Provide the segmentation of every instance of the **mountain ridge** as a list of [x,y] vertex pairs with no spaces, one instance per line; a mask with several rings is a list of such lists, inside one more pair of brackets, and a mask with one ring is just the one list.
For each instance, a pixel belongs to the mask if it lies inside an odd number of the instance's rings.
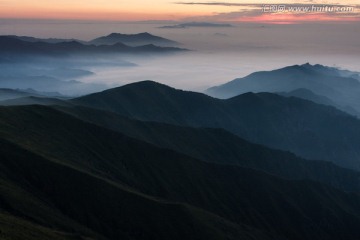
[[5,55],[11,55],[15,54],[19,55],[32,54],[36,54],[52,56],[66,56],[80,54],[104,54],[127,53],[156,53],[156,52],[160,53],[182,51],[188,51],[185,49],[174,47],[163,47],[157,46],[150,44],[146,44],[139,46],[129,46],[124,44],[120,42],[115,43],[112,45],[87,45],[74,40],[70,41],[62,42],[51,43],[45,42],[30,42],[15,38],[3,36],[0,36],[0,52]]
[[178,45],[180,44],[176,42],[168,39],[153,35],[147,32],[141,32],[143,33],[132,34],[112,33],[106,36],[99,37],[92,40],[87,43],[89,44],[102,45],[107,44],[105,45],[110,45],[115,44],[119,42],[132,46],[149,45],[149,44],[158,45],[164,47],[173,47]]
[[[223,128],[251,142],[262,144],[272,148],[290,151],[307,159],[325,159],[342,166],[358,169],[360,165],[357,143],[359,138],[360,124],[358,119],[333,107],[317,104],[310,101],[296,98],[289,98],[270,93],[249,93],[225,100],[213,98],[202,94],[173,89],[150,81],[147,81],[128,85],[99,93],[92,94],[71,100],[73,104],[110,111],[139,120],[160,122],[195,127],[202,127]],[[344,122],[342,126],[336,122]]]
[[[165,150],[79,120],[49,107],[33,106],[0,108],[0,133],[2,137],[26,149],[24,157],[21,157],[24,152],[19,150],[12,151],[10,147],[1,148],[0,154],[11,154],[4,163],[11,173],[24,177],[30,185],[42,191],[62,213],[78,222],[86,225],[97,233],[102,234],[111,239],[128,236],[129,239],[177,239],[196,239],[200,238],[215,239],[242,239],[242,235],[249,233],[256,239],[265,239],[259,235],[254,235],[256,229],[264,230],[265,235],[278,239],[313,239],[319,237],[326,239],[357,239],[359,235],[356,225],[360,220],[360,207],[357,194],[350,194],[309,180],[295,181],[284,180],[255,170],[238,167],[206,163],[169,150]],[[202,211],[192,211],[191,215],[200,221],[194,220],[195,227],[187,237],[189,218],[183,215],[183,208],[163,208],[158,205],[135,196],[128,192],[120,191],[92,176],[98,176],[115,183],[123,185],[147,195],[173,202],[181,202],[213,213],[236,224],[232,225],[220,219],[214,221],[223,225],[216,230],[227,229],[211,235],[214,222],[209,219],[209,215]],[[33,162],[28,161],[30,149],[41,155],[41,159],[32,156]],[[30,119],[34,124],[28,127],[18,128]],[[172,224],[180,224],[172,233]],[[250,232],[239,226],[250,226]],[[329,216],[323,213],[330,213],[329,208],[333,214]],[[92,199],[80,196],[92,196]],[[104,226],[115,226],[110,229]],[[18,164],[26,167],[18,168]]]
[[[227,98],[235,96],[249,91],[256,92],[289,92],[303,88],[307,89],[318,95],[324,96],[330,99],[344,111],[350,107],[354,108],[357,112],[360,112],[359,98],[360,92],[360,83],[358,73],[324,66],[319,64],[313,65],[307,63],[300,65],[295,65],[269,71],[263,71],[252,73],[242,78],[238,78],[225,84],[207,89],[206,93],[214,97]],[[352,111],[347,111],[351,114],[355,113]]]
[[359,192],[360,188],[359,173],[351,170],[341,168],[332,163],[324,161],[314,161],[302,159],[288,152],[284,152],[267,148],[261,145],[254,144],[240,138],[222,129],[202,128],[195,128],[152,122],[146,122],[130,119],[113,113],[81,107],[55,107],[59,110],[85,121],[122,133],[126,135],[152,144],[159,147],[173,150],[204,161],[230,165],[237,165],[242,167],[251,168],[258,170],[284,178],[297,180],[302,179],[310,179],[316,181],[322,182],[346,191],[350,191]]

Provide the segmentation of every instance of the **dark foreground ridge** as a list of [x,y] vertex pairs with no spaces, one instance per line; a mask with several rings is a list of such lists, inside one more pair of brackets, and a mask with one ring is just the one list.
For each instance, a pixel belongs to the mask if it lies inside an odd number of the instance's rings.
[[[290,181],[252,169],[231,165],[222,165],[201,161],[187,155],[155,146],[111,130],[88,123],[51,107],[40,106],[0,107],[0,179],[1,183],[0,194],[0,228],[3,239],[21,238],[27,233],[35,239],[140,239],[251,239],[255,240],[278,239],[300,240],[315,239],[359,239],[360,207],[358,194],[345,192],[327,185],[307,180]],[[15,224],[9,227],[9,222]]]

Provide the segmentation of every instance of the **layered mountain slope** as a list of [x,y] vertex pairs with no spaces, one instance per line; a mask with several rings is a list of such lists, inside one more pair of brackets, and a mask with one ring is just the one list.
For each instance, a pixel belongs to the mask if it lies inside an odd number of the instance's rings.
[[289,179],[309,179],[325,183],[346,191],[353,191],[360,192],[360,173],[355,171],[339,167],[334,164],[323,161],[311,161],[299,158],[290,153],[277,150],[270,149],[263,146],[248,142],[228,132],[221,129],[201,128],[196,128],[172,125],[153,122],[146,122],[130,119],[111,112],[107,112],[90,108],[78,107],[58,107],[56,108],[81,119],[115,131],[121,132],[126,135],[155,145],[160,147],[174,150],[204,161],[230,165],[236,165],[261,170],[277,176]]
[[[17,184],[29,186],[33,194],[39,193],[43,200],[74,221],[109,239],[267,239],[269,235],[276,239],[359,239],[358,227],[360,223],[360,207],[358,195],[345,193],[330,187],[309,181],[288,181],[253,170],[239,167],[206,163],[169,150],[165,150],[79,120],[68,115],[47,107],[28,106],[0,108],[0,136],[6,140],[0,152],[6,156],[10,154],[8,158],[2,157],[6,176]],[[13,149],[7,141],[14,143],[27,150]],[[8,205],[14,202],[2,194]],[[35,152],[42,157],[34,156],[28,151]],[[212,218],[207,212],[214,214]]]
[[167,86],[149,81],[145,81],[74,99],[70,102],[80,105],[114,112],[128,117],[146,121],[153,121],[178,125],[197,127],[203,127],[222,128],[235,134],[249,141],[265,145],[269,147],[290,151],[300,156],[310,159],[317,159],[328,160],[345,167],[356,169],[360,169],[360,122],[357,118],[331,107],[296,98],[289,98],[269,93],[249,93],[225,100],[216,99],[199,93],[189,92],[174,89]]
[[3,101],[13,99],[26,97],[33,96],[40,96],[39,94],[26,92],[26,91],[10,89],[8,88],[0,88],[0,101]]
[[[359,74],[356,72],[346,71],[324,66],[317,64],[315,65],[307,64],[291,66],[271,71],[266,71],[256,72],[242,78],[239,78],[219,86],[213,87],[207,90],[207,93],[212,96],[223,98],[227,98],[248,92],[290,92],[300,88],[308,89],[318,95],[324,96],[334,101],[341,109],[354,108],[357,112],[357,116],[360,111],[360,89]],[[354,114],[353,110],[348,113]]]
[[[252,228],[234,224],[210,213],[183,204],[160,201],[126,188],[108,180],[97,177],[87,173],[36,155],[4,140],[0,140],[1,171],[7,178],[1,178],[3,187],[0,192],[2,201],[1,210],[8,213],[3,214],[5,222],[0,222],[2,239],[15,239],[18,235],[20,240],[33,238],[40,239],[170,239],[272,239]],[[8,226],[13,220],[15,225]],[[26,236],[27,232],[30,236]]]

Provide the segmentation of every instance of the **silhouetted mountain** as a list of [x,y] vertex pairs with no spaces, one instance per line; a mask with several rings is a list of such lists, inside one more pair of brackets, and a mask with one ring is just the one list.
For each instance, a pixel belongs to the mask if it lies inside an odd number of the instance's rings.
[[45,106],[52,105],[67,106],[72,105],[68,102],[64,101],[60,99],[55,98],[41,97],[30,96],[28,97],[23,97],[12,99],[11,99],[0,101],[0,105],[5,106],[9,106],[28,105],[43,105]]
[[360,115],[359,114],[356,110],[351,107],[344,107],[340,106],[327,97],[318,95],[307,89],[301,88],[303,89],[297,89],[290,92],[282,93],[277,93],[283,96],[290,97],[295,97],[311,101],[320,104],[331,106],[338,108],[338,109],[356,116],[356,115]]
[[72,100],[73,103],[114,112],[128,117],[146,121],[152,121],[196,127],[205,127],[222,128],[252,142],[262,144],[274,148],[290,151],[300,156],[310,159],[317,159],[328,160],[345,167],[360,169],[360,120],[332,107],[317,104],[303,99],[283,97],[275,94],[265,93],[256,94],[248,93],[226,100],[216,99],[203,94],[183,91],[149,81],[145,81],[89,95]]
[[62,99],[68,99],[70,98],[66,96],[61,94],[58,92],[47,92],[41,91],[43,92],[37,91],[31,88],[26,88],[28,89],[24,89],[20,90],[23,91],[27,93],[31,94],[31,96],[35,96],[35,97],[39,96],[46,97]]
[[81,40],[75,39],[68,39],[50,38],[38,38],[27,36],[22,36],[10,35],[6,35],[3,37],[8,37],[24,41],[29,42],[39,42],[54,43],[71,42],[75,41],[78,42],[84,43],[86,42]]
[[316,94],[327,97],[333,101],[343,109],[345,109],[349,106],[360,112],[360,83],[358,79],[352,78],[357,76],[357,73],[318,65],[303,64],[305,65],[295,65],[276,70],[270,71],[255,72],[243,78],[236,79],[232,81],[222,85],[208,89],[207,93],[212,96],[223,98],[227,98],[248,92],[289,92],[301,88],[309,89]]
[[[36,91],[26,96],[53,95],[51,94],[46,94],[46,92],[51,93],[52,91],[57,90],[60,94],[67,95],[77,96],[83,94],[96,91],[99,89],[104,89],[105,87],[104,85],[91,83],[85,83],[74,80],[61,80],[53,77],[45,76],[32,76],[20,75],[16,76],[0,76],[0,88],[21,89],[36,89]],[[45,92],[44,95],[40,92]]]
[[53,43],[41,42],[29,42],[14,38],[10,37],[0,36],[0,53],[7,55],[13,55],[15,54],[20,55],[33,54],[37,55],[56,56],[70,56],[82,54],[105,54],[128,53],[159,53],[179,51],[184,51],[185,49],[178,48],[174,47],[161,47],[153,45],[132,47],[119,42],[115,44],[111,45],[101,45],[97,46],[93,45],[87,45],[80,43],[76,41],[66,42]]
[[2,101],[6,100],[19,98],[31,96],[40,96],[39,94],[35,93],[31,93],[21,90],[17,90],[5,88],[0,88],[0,101]]
[[331,76],[333,76],[348,77],[358,79],[360,80],[359,72],[355,72],[347,70],[340,69],[338,68],[325,66],[318,64],[312,65],[308,63],[301,65],[304,67],[315,71],[319,73]]
[[156,45],[164,47],[169,47],[179,45],[176,41],[171,40],[161,37],[153,35],[147,32],[142,32],[144,33],[130,34],[112,33],[106,36],[102,36],[97,38],[90,41],[85,41],[77,39],[68,39],[50,38],[44,39],[46,38],[38,38],[27,36],[6,35],[0,36],[0,38],[3,37],[15,39],[27,42],[36,43],[40,42],[45,43],[52,43],[52,44],[68,42],[76,42],[89,45],[93,44],[96,45],[113,45],[118,43],[123,44],[130,46]]
[[309,240],[316,239],[358,239],[360,235],[358,228],[360,221],[360,197],[356,194],[350,194],[312,181],[288,181],[253,170],[239,167],[206,163],[169,150],[162,149],[82,121],[48,107],[29,106],[0,108],[0,132],[1,182],[4,183],[0,189],[1,209],[10,215],[61,232],[76,234],[81,238],[110,239],[242,239],[264,240],[269,239]]
[[140,121],[127,118],[114,113],[82,107],[58,107],[56,108],[85,121],[122,133],[126,135],[155,145],[159,147],[173,150],[204,161],[230,165],[235,165],[264,171],[271,174],[279,176],[283,178],[297,180],[308,179],[325,183],[346,191],[360,192],[360,173],[339,167],[331,163],[323,161],[311,161],[302,159],[290,153],[277,150],[270,149],[260,145],[250,143],[222,129],[200,128],[195,128],[171,125],[162,123]]
[[154,45],[169,47],[178,45],[179,43],[176,42],[168,39],[153,35],[149,33],[145,32],[141,33],[135,34],[130,34],[112,33],[106,36],[100,37],[95,39],[88,42],[89,44],[102,45],[112,45],[118,43],[122,43],[131,46]]
[[286,97],[295,97],[307,100],[320,104],[331,106],[335,106],[336,104],[330,99],[324,96],[318,95],[309,90],[304,88],[299,88],[301,89],[296,89],[290,92],[277,93],[279,94]]

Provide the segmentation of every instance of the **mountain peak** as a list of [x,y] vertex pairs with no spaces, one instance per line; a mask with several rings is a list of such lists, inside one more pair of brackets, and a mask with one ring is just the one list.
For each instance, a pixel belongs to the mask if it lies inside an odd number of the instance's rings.
[[300,65],[306,67],[311,67],[315,65],[311,65],[308,61],[307,63]]
[[150,34],[149,32],[142,32],[140,33],[130,34],[114,33],[91,40],[90,43],[98,45],[111,45],[116,43],[119,42],[132,46],[140,46],[148,44],[161,45],[169,46],[173,46],[177,44],[177,42],[158,36]]
[[120,35],[120,33],[110,33],[110,34],[105,37],[112,37]]
[[112,32],[114,33],[111,33],[105,37],[111,37],[126,36],[155,36],[147,32],[143,32],[134,34],[127,34]]
[[147,32],[141,32],[143,33],[139,33],[136,35],[149,36],[155,36]]
[[110,95],[117,96],[115,95],[120,94],[123,92],[131,91],[134,92],[141,92],[145,90],[151,92],[155,92],[155,91],[160,89],[167,90],[174,90],[173,88],[168,86],[164,84],[159,83],[152,80],[146,80],[138,82],[132,83],[131,83],[121,86],[102,91],[103,92],[95,93],[79,98],[86,98],[89,96],[93,96]]
[[83,46],[84,45],[75,40],[71,40],[73,41],[63,42],[58,43],[56,44],[67,46],[71,46],[75,47],[79,46]]
[[145,80],[143,81],[137,82],[128,84],[117,88],[108,90],[109,91],[115,90],[118,89],[123,89],[127,88],[127,89],[131,88],[136,89],[145,89],[143,88],[150,89],[160,88],[165,89],[173,89],[173,88],[164,84],[156,82],[152,80]]

